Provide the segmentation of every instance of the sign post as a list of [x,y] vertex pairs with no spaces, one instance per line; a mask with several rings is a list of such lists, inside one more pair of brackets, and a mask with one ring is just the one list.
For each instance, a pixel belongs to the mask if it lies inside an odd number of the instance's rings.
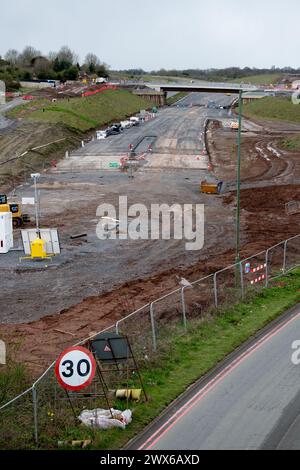
[[94,356],[88,349],[79,346],[69,348],[62,352],[56,362],[55,369],[55,373],[58,381],[63,388],[70,391],[79,391],[89,386],[94,378],[96,370],[96,362]]

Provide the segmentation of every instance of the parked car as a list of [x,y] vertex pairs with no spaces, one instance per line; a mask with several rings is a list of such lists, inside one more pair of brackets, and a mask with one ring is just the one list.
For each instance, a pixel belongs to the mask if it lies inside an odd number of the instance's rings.
[[107,80],[103,77],[98,77],[96,80],[96,82],[97,84],[102,83],[107,83]]
[[120,123],[123,129],[126,129],[131,127],[132,126],[132,122],[128,121],[130,120],[124,120],[126,121],[121,121],[121,123]]
[[119,128],[121,131],[122,127],[120,123],[114,123],[114,125],[113,123],[111,127],[118,128]]
[[100,131],[96,131],[96,136],[97,140],[101,140],[106,138],[107,136],[107,132],[104,130],[98,130]]
[[110,130],[115,131],[117,133],[118,133],[122,132],[122,128],[120,124],[112,124],[114,125],[110,126]]
[[138,117],[132,117],[131,116],[130,121],[133,126],[138,126],[140,123],[140,121]]
[[111,135],[117,135],[119,134],[119,130],[116,130],[112,128],[108,128],[106,131],[106,135],[107,137]]

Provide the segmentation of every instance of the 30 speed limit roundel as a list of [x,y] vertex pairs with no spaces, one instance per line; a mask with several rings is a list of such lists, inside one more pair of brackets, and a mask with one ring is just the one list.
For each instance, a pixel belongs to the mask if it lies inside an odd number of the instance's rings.
[[94,377],[96,369],[96,363],[91,351],[79,346],[66,349],[59,357],[55,366],[55,374],[61,386],[67,390],[76,391],[80,390],[90,385]]

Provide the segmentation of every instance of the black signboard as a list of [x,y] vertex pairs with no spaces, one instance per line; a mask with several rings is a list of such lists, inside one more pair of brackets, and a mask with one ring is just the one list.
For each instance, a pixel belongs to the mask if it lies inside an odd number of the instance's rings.
[[129,347],[127,338],[113,333],[103,333],[98,335],[95,339],[91,341],[92,351],[95,355],[100,361],[109,362],[122,362],[127,360],[132,357],[132,354]]
[[5,195],[0,195],[0,205],[5,204],[7,204],[7,196]]

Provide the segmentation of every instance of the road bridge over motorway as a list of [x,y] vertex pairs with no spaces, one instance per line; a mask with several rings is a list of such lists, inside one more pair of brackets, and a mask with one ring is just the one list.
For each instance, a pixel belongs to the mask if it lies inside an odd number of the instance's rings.
[[[144,85],[148,88],[154,89],[156,94],[160,94],[160,104],[165,104],[168,93],[180,92],[195,93],[209,93],[232,94],[238,94],[242,91],[243,93],[250,92],[259,91],[256,87],[249,85],[226,84],[220,83],[204,83],[182,84],[173,83],[163,84],[156,84],[150,83]],[[143,95],[143,90],[138,93]],[[164,97],[164,100],[161,98]]]
[[240,91],[245,92],[252,92],[258,89],[248,86],[242,85],[239,86],[235,85],[227,85],[214,83],[212,84],[194,84],[190,85],[190,84],[185,85],[179,84],[160,84],[156,86],[152,84],[152,87],[158,88],[162,91],[166,93],[171,92],[187,92],[192,93],[190,92],[219,93],[228,93],[239,94]]

